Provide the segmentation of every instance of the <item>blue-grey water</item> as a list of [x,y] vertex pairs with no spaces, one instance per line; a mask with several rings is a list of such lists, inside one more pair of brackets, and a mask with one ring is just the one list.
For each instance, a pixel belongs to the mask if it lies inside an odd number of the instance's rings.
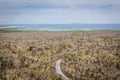
[[24,24],[20,25],[16,24],[18,25],[8,25],[9,28],[20,30],[25,30],[40,31],[66,31],[81,30],[120,30],[120,24]]

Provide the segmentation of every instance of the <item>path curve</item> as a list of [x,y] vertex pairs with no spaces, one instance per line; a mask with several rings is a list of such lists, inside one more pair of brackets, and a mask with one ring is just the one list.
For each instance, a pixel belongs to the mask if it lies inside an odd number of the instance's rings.
[[64,80],[66,80],[70,79],[63,73],[61,69],[60,64],[62,60],[63,59],[60,59],[56,61],[56,73],[60,75],[64,78],[66,79]]

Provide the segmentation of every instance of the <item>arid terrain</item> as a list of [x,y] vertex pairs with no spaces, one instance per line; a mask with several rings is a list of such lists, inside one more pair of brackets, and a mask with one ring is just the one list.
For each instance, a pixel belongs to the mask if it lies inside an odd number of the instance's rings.
[[64,78],[60,75],[56,73],[56,67],[55,69],[56,62],[57,60],[62,59],[61,64],[60,66],[63,73],[71,80],[120,80],[120,31],[83,31],[60,32],[54,32],[45,31],[41,32],[6,32],[0,33],[0,80],[64,80]]

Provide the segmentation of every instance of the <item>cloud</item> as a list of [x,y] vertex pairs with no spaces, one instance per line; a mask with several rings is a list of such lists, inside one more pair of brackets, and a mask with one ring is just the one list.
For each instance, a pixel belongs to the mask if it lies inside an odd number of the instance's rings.
[[[96,6],[109,5],[110,4],[114,6],[119,5],[120,5],[120,1],[118,0],[112,1],[114,0],[0,0],[0,7],[5,8],[13,7],[11,8],[16,7],[31,6],[29,5],[34,6],[32,5],[36,6],[35,5],[39,6],[37,5],[41,6],[45,6],[43,8],[48,5],[49,7],[48,8],[50,8],[51,7],[51,8],[57,7],[60,6],[58,7],[63,6],[69,6],[73,7],[71,6],[82,5],[87,5],[85,6],[92,5],[98,5]],[[55,6],[53,7],[50,6]]]
[[120,4],[120,0],[0,0],[0,23],[36,23],[54,23],[54,22],[58,23],[62,22],[61,23],[84,22],[88,23],[91,22],[111,22],[120,22]]
[[113,7],[113,5],[112,4],[100,5],[94,5],[88,4],[90,5],[81,4],[79,5],[77,5],[76,8],[91,9],[112,9]]
[[50,8],[54,9],[55,8],[56,9],[65,8],[63,9],[68,8],[70,7],[67,5],[59,5],[47,4],[41,4],[39,5],[27,5],[22,7],[26,8],[39,9],[52,9]]

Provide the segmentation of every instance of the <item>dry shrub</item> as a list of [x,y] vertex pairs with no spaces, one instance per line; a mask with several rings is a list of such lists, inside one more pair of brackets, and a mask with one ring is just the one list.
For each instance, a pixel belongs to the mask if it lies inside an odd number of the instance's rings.
[[62,76],[56,74],[55,68],[55,64],[58,59],[62,59],[61,67],[64,74],[68,76],[71,80],[118,80],[120,79],[119,74],[120,76],[120,31],[90,31],[88,32],[31,32],[1,33],[0,36],[0,80],[63,80]]

